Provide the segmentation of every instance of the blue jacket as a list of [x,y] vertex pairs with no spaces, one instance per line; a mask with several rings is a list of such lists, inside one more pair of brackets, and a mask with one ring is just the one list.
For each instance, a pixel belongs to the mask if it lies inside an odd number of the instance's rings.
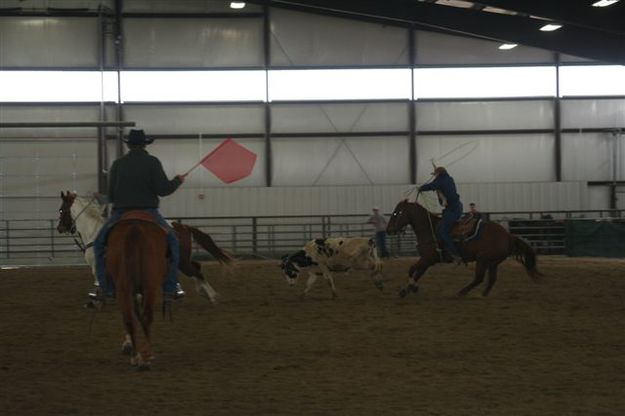
[[453,207],[460,201],[460,197],[457,192],[455,183],[453,178],[449,174],[445,173],[441,173],[431,182],[423,185],[419,187],[418,192],[427,191],[439,191],[444,197],[447,202],[447,207]]

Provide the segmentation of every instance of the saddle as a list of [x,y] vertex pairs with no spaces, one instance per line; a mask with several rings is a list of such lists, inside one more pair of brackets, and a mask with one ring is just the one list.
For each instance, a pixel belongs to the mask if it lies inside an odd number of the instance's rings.
[[479,217],[475,217],[470,214],[466,214],[459,219],[452,228],[451,233],[451,237],[456,241],[466,242],[478,237],[481,226],[483,222]]
[[150,222],[158,225],[161,230],[166,234],[169,230],[165,227],[157,223],[153,215],[148,212],[141,210],[131,210],[124,212],[119,220],[113,224],[112,224],[111,228],[118,224],[119,222],[126,221],[139,221]]

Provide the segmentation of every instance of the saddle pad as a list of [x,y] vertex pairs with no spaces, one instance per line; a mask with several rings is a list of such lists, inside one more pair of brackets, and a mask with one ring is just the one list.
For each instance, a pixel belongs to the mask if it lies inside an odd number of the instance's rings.
[[140,210],[132,210],[123,213],[119,221],[132,220],[137,220],[151,222],[155,222],[154,216],[148,212]]

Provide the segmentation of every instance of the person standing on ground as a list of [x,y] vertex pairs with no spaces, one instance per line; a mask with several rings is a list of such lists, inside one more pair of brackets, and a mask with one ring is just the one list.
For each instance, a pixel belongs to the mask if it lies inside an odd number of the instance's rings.
[[384,216],[380,212],[379,208],[375,207],[372,209],[373,215],[369,217],[367,223],[374,225],[375,230],[375,234],[376,244],[378,249],[378,253],[381,258],[386,258],[390,256],[386,248],[386,231],[387,223]]

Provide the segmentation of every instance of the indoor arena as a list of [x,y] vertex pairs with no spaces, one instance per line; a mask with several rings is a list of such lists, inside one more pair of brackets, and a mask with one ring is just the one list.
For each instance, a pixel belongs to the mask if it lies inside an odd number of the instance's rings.
[[215,0],[0,0],[0,407],[5,415],[256,415],[619,416],[625,413],[625,218],[625,1],[587,0],[528,2],[509,0],[263,0],[240,2]]

